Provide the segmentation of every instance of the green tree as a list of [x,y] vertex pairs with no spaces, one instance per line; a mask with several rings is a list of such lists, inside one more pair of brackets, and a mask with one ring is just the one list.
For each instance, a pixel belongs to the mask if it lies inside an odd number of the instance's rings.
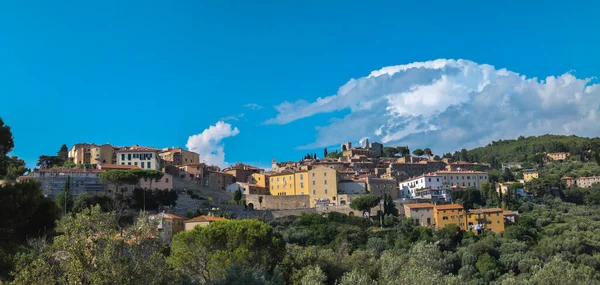
[[13,265],[11,260],[19,247],[26,244],[27,240],[30,240],[47,235],[49,236],[53,235],[55,222],[58,217],[58,212],[52,199],[44,197],[39,183],[33,181],[27,180],[13,184],[0,187],[0,219],[2,222],[0,224],[0,281],[2,278],[3,273],[11,270]]
[[507,168],[506,168],[502,175],[502,178],[504,182],[506,182],[515,181],[515,178],[511,170]]
[[429,157],[431,157],[433,154],[431,149],[429,148],[425,148],[423,151],[425,152],[423,153]]
[[242,192],[241,187],[237,187],[239,188],[234,191],[233,198],[237,205],[238,204],[239,204],[242,198]]
[[300,284],[303,285],[324,285],[327,280],[327,276],[319,266],[318,265],[316,266],[309,266],[301,280]]
[[379,204],[380,198],[376,196],[372,195],[366,195],[355,198],[351,202],[351,208],[355,210],[363,212],[362,213],[364,217],[365,215],[370,216],[370,213],[371,209]]
[[40,167],[41,168],[51,168],[60,166],[65,162],[60,157],[56,156],[40,155],[36,164],[36,166]]
[[398,146],[397,148],[396,146],[397,152],[401,157],[404,157],[410,155],[410,150],[408,146]]
[[64,162],[66,162],[68,159],[68,154],[69,150],[66,144],[63,144],[57,153],[57,156]]
[[5,156],[10,152],[11,152],[14,147],[14,139],[11,130],[10,126],[6,125],[5,124],[1,117],[0,119],[0,156]]
[[97,205],[73,216],[66,216],[59,221],[57,229],[61,234],[55,237],[52,243],[42,249],[32,262],[26,263],[15,271],[15,284],[169,284],[178,282],[176,277],[168,267],[165,256],[161,252],[162,246],[158,236],[156,224],[144,216],[140,216],[136,225],[120,230],[112,213],[103,213]]
[[282,259],[285,252],[285,244],[280,236],[274,232],[272,227],[258,220],[230,220],[232,221],[215,222],[205,227],[196,227],[190,231],[181,232],[173,238],[169,260],[174,269],[187,278],[196,282],[207,282],[222,279],[225,275],[226,269],[235,264],[247,270],[252,269],[262,272],[271,272],[277,263]]
[[424,155],[425,153],[425,151],[421,149],[415,149],[413,152],[413,153],[415,156],[419,156],[419,157]]
[[328,157],[328,153],[327,148],[324,148],[324,154],[323,158],[324,158]]
[[393,147],[383,147],[382,152],[384,157],[395,157],[398,152],[397,148]]
[[135,185],[139,183],[139,176],[133,172],[129,170],[110,170],[100,174],[99,177],[102,182],[108,183],[114,186],[114,190],[115,190],[114,194],[117,195],[120,191],[124,191],[120,186],[127,185]]
[[390,193],[385,193],[384,196],[384,215],[387,215],[398,216],[398,209],[397,209],[392,197]]
[[73,197],[72,193],[70,189],[71,185],[71,177],[67,176],[66,182],[64,183],[63,188],[55,197],[56,208],[64,215],[65,215],[73,209]]
[[[163,172],[156,170],[133,169],[132,169],[131,172],[138,177],[138,181],[142,179],[149,182],[149,189],[151,192],[152,188],[152,185],[153,181],[157,181],[163,178],[164,174]],[[142,191],[143,195],[143,211],[146,211],[146,190]]]

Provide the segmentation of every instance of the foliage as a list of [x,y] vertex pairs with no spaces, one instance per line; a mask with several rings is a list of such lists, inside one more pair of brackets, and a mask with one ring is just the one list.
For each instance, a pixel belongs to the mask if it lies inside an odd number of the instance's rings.
[[586,138],[574,136],[552,135],[543,135],[541,136],[521,137],[516,140],[501,140],[493,142],[484,147],[477,148],[463,152],[455,152],[453,156],[454,160],[464,160],[474,162],[484,162],[492,164],[492,167],[499,168],[501,163],[514,162],[519,162],[530,163],[530,166],[541,165],[541,153],[562,152],[570,152],[573,158],[584,162],[592,160],[592,155],[589,150],[595,151],[600,150],[600,138]]
[[242,191],[240,187],[237,187],[239,188],[235,190],[233,196],[233,200],[237,203],[235,204],[239,204],[242,198]]
[[28,239],[33,239],[53,234],[54,228],[54,221],[57,219],[58,215],[54,202],[50,199],[43,196],[40,186],[36,181],[24,181],[15,183],[14,185],[0,186],[0,219],[2,222],[0,224],[0,276],[12,267],[11,261],[11,257],[19,247],[26,244]]
[[425,153],[426,152],[422,149],[415,149],[413,152],[414,155],[417,156],[423,156]]
[[10,126],[6,125],[5,124],[1,117],[0,119],[0,156],[5,156],[10,152],[11,152],[14,147],[14,139],[11,130]]
[[384,196],[384,215],[388,216],[386,215],[398,216],[398,211],[390,193],[385,193]]
[[67,178],[62,190],[56,195],[54,199],[56,206],[57,210],[62,214],[65,214],[69,212],[73,209],[73,197],[72,193],[70,189],[71,184],[71,180],[70,176],[67,176]]
[[68,154],[69,150],[65,143],[63,144],[57,153],[57,155],[61,160],[66,162],[68,159]]
[[452,192],[452,200],[457,203],[459,203],[466,209],[472,209],[485,204],[485,201],[482,196],[480,191],[472,187],[470,187],[463,190],[455,191]]
[[185,277],[198,282],[206,282],[221,279],[225,276],[227,268],[235,264],[245,269],[252,269],[264,272],[272,272],[275,266],[283,257],[285,246],[280,236],[274,232],[272,227],[262,222],[255,220],[233,220],[221,222],[215,222],[205,227],[196,227],[192,230],[179,233],[173,239],[169,261],[177,271]]
[[41,168],[49,168],[58,167],[62,165],[65,161],[61,158],[57,156],[40,155],[36,164],[36,166],[37,166]]
[[168,284],[174,281],[174,275],[168,268],[165,257],[161,252],[161,245],[157,237],[156,224],[150,221],[147,217],[141,216],[136,225],[120,231],[112,213],[102,213],[97,205],[74,216],[66,216],[59,221],[57,229],[61,234],[54,238],[53,242],[45,246],[31,258],[31,262],[23,264],[15,270],[15,279],[14,284]]
[[365,195],[356,198],[352,200],[351,205],[350,205],[352,209],[360,211],[363,213],[363,217],[366,213],[367,215],[369,214],[371,209],[379,204],[380,198],[376,196],[372,195]]
[[133,192],[132,201],[133,202],[131,207],[134,209],[143,209],[145,204],[145,210],[158,210],[164,207],[171,207],[175,206],[178,198],[176,191],[166,190],[151,190],[147,189],[135,188]]
[[138,184],[140,179],[138,175],[130,170],[111,170],[103,172],[99,175],[99,179],[104,182],[107,182],[115,186],[115,193],[120,191],[120,186],[125,185],[133,185]]

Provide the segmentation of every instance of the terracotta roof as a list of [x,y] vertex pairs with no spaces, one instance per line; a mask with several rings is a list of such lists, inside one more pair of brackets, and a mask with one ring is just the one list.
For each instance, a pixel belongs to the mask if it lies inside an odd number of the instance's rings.
[[503,213],[505,216],[510,215],[519,215],[519,213],[515,211],[503,211]]
[[436,210],[446,210],[459,209],[463,209],[465,208],[461,205],[457,204],[447,204],[445,205],[436,205]]
[[417,203],[413,204],[405,204],[403,205],[411,209],[420,208],[432,208],[436,205],[434,205],[430,203]]
[[110,170],[114,170],[133,169],[137,169],[140,167],[136,165],[127,165],[109,164],[100,164],[97,166],[101,169]]
[[442,171],[444,170],[436,172],[436,173],[443,174],[488,174],[487,172],[477,171]]
[[93,173],[102,172],[101,170],[91,169],[63,169],[57,168],[53,169],[44,168],[40,169],[34,169],[34,172],[44,172],[63,173]]
[[474,209],[468,210],[468,213],[489,213],[502,212],[504,211],[500,208],[490,208],[486,209]]
[[178,167],[187,166],[203,166],[206,164],[204,163],[187,163],[189,164],[177,165]]
[[187,220],[187,218],[172,214],[166,213],[161,213],[156,216],[161,217],[165,219],[174,220]]
[[147,147],[125,147],[118,150],[116,151],[119,152],[160,152],[161,150],[159,149]]
[[185,223],[192,222],[208,222],[223,221],[227,221],[228,219],[220,217],[208,216],[199,216],[185,221]]

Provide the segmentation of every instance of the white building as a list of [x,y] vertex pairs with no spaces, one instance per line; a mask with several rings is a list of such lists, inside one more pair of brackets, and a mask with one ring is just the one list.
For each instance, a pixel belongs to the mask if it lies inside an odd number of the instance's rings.
[[236,190],[240,189],[242,192],[242,194],[246,195],[250,194],[249,187],[249,183],[241,182],[236,182],[226,186],[226,192],[230,193],[234,193]]
[[438,190],[445,190],[450,187],[445,186],[443,182],[443,176],[439,176],[435,173],[432,174],[426,174],[403,181],[399,183],[400,190],[404,193],[408,193],[409,197],[415,198],[418,191],[423,190],[431,189]]
[[158,149],[135,146],[136,147],[129,147],[123,148],[117,151],[117,165],[133,165],[138,166],[142,169],[150,169],[159,170],[161,169],[160,162],[159,150]]
[[488,182],[488,173],[484,172],[474,171],[439,171],[434,174],[443,177],[443,181],[444,185],[452,187],[473,187],[479,189],[482,182]]

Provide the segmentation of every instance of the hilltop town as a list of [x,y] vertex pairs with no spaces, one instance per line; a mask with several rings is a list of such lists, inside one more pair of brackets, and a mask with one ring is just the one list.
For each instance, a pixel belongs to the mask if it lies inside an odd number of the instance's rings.
[[[599,227],[594,217],[600,217],[600,140],[560,136],[544,136],[494,142],[480,148],[436,155],[430,148],[410,150],[409,146],[388,146],[367,140],[357,146],[345,141],[336,149],[324,149],[322,156],[307,154],[299,160],[280,162],[274,157],[269,170],[239,162],[224,168],[202,162],[202,155],[179,147],[158,148],[140,145],[116,146],[109,144],[79,143],[69,147],[62,145],[56,155],[40,155],[35,169],[28,169],[19,157],[6,155],[14,145],[9,127],[0,128],[11,139],[1,143],[0,205],[7,210],[7,223],[0,226],[3,241],[0,252],[9,258],[0,261],[0,279],[14,276],[15,284],[40,283],[30,279],[42,276],[43,283],[54,283],[69,275],[85,280],[92,278],[61,266],[75,262],[95,263],[99,257],[112,264],[86,268],[86,272],[102,275],[101,279],[123,284],[125,275],[105,277],[114,264],[148,284],[211,284],[210,279],[255,280],[251,284],[270,284],[265,279],[282,275],[286,284],[309,284],[307,280],[330,280],[344,284],[369,284],[376,279],[390,284],[423,282],[449,284],[516,278],[511,272],[519,272],[522,280],[547,280],[544,270],[559,267],[593,279],[590,266],[577,262],[575,256],[562,257],[552,249],[571,246],[571,241],[559,237],[565,235],[585,235]],[[597,257],[596,239],[577,239],[586,250],[576,258]],[[424,257],[437,259],[439,265],[457,262],[458,267],[427,267],[426,271],[419,271]],[[40,246],[26,244],[36,236],[43,250],[26,257],[21,253]],[[55,273],[48,275],[37,264],[49,264]],[[355,271],[364,266],[378,274],[368,275]],[[231,253],[236,262],[222,261],[224,252]],[[18,258],[36,258],[36,264],[21,263]],[[354,258],[370,260],[368,265],[355,264]],[[391,266],[401,273],[384,276]],[[79,256],[77,262],[55,256]],[[556,226],[569,227],[570,231],[556,231]],[[534,257],[514,255],[524,250]],[[343,261],[338,264],[329,258],[335,255]],[[253,277],[242,275],[258,269]],[[361,278],[364,283],[355,283],[352,278]],[[409,251],[399,256],[395,250]],[[237,273],[236,265],[245,270]],[[145,260],[149,253],[155,259]],[[204,275],[207,270],[215,277]],[[405,264],[400,269],[393,264]]]

